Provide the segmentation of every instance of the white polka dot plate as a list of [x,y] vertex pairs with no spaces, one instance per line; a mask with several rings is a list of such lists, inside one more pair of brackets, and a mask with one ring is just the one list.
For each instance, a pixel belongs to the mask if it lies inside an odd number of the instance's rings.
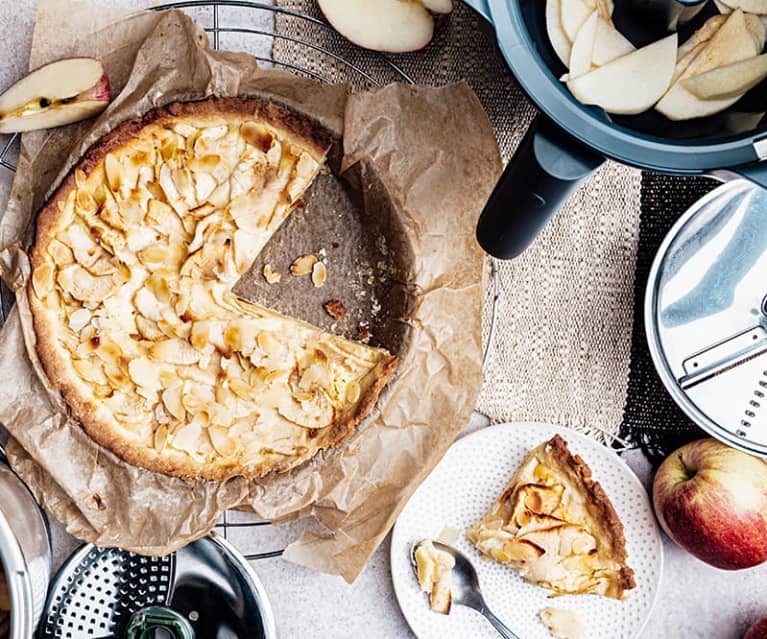
[[[468,556],[477,570],[482,590],[489,607],[522,639],[552,639],[538,615],[543,608],[550,606],[576,611],[586,626],[585,639],[633,639],[639,636],[651,613],[659,588],[663,564],[662,542],[646,491],[634,474],[617,455],[592,439],[568,429],[541,424],[521,423],[488,427],[458,440],[411,498],[395,524],[391,545],[391,569],[397,599],[407,621],[419,639],[494,639],[499,636],[478,613],[456,604],[447,616],[432,612],[428,606],[426,595],[420,591],[410,563],[409,553],[413,543],[425,538],[436,538],[446,525],[461,531],[456,547]],[[555,434],[560,434],[568,443],[569,448],[584,459],[609,496],[624,526],[630,566],[634,569],[637,587],[627,593],[626,601],[617,601],[590,595],[549,598],[549,591],[526,583],[511,569],[483,558],[465,537],[465,532],[487,512],[530,450]]]

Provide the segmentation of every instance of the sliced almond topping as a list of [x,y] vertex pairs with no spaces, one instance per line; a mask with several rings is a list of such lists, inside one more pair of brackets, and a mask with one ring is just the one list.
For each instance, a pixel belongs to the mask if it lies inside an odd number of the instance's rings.
[[82,308],[76,311],[69,316],[69,327],[74,331],[78,332],[90,322],[92,314],[88,309]]
[[214,425],[208,426],[208,433],[212,444],[215,450],[221,455],[225,457],[228,457],[234,454],[237,450],[237,446],[234,440],[229,435],[227,429]]
[[258,346],[261,350],[270,355],[278,353],[282,349],[282,345],[280,342],[271,331],[261,331],[256,338]]
[[110,153],[105,156],[104,165],[108,187],[114,192],[120,191],[121,183],[121,167],[119,162],[113,154]]
[[308,274],[312,272],[314,265],[318,262],[318,258],[312,254],[303,255],[295,259],[293,263],[291,264],[290,269],[291,274],[295,276],[300,276]]
[[167,445],[168,441],[168,427],[165,425],[159,425],[155,432],[154,441],[154,448],[160,453],[164,451]]
[[195,349],[185,340],[177,338],[171,338],[156,343],[151,346],[149,350],[149,355],[151,359],[171,364],[180,365],[189,365],[197,363],[200,358],[200,353]]
[[272,134],[261,126],[253,122],[245,122],[240,129],[240,133],[247,143],[255,147],[265,153],[271,148],[273,140]]
[[265,264],[263,268],[263,276],[269,284],[274,284],[280,282],[282,276],[281,273],[273,271],[271,265]]
[[325,283],[327,278],[327,272],[325,264],[322,262],[318,261],[313,265],[312,274],[312,281],[315,287],[318,288],[323,287]]
[[164,405],[169,414],[179,421],[183,421],[187,415],[182,402],[182,388],[180,385],[173,388],[166,388],[162,393],[161,397]]

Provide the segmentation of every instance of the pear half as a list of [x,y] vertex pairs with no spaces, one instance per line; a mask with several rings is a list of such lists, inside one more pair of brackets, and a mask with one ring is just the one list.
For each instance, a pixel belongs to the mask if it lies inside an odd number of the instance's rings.
[[97,60],[89,58],[71,58],[54,62],[37,69],[13,85],[0,96],[0,133],[22,132],[67,125],[96,115],[105,109],[111,98],[109,81],[101,63]]
[[[325,17],[338,32],[353,43],[364,48],[385,52],[398,53],[418,50],[426,46],[433,38],[434,22],[432,16],[422,3],[415,0],[318,0],[318,4]],[[434,5],[440,4],[435,0]]]

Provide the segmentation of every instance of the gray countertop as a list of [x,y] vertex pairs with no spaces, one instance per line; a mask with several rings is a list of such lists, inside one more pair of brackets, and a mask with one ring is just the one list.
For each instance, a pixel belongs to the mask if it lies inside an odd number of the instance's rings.
[[[275,610],[280,636],[284,638],[340,639],[353,637],[386,638],[412,637],[397,606],[390,579],[387,538],[354,584],[348,585],[339,578],[316,574],[280,559],[259,560],[253,566],[264,583]],[[749,623],[767,612],[767,566],[737,573],[721,572],[698,562],[666,540],[666,566],[659,602],[642,637],[646,639],[738,639]],[[0,29],[5,37],[4,57],[0,70],[0,91],[23,75],[28,59],[36,0],[0,0]],[[280,548],[297,533],[295,528],[287,527],[283,529],[243,529],[230,531],[230,538],[245,554]],[[54,523],[53,536],[59,560],[78,544]],[[650,468],[640,454],[632,452],[624,456],[646,485],[650,480]],[[0,166],[0,212],[7,200],[12,175]],[[113,0],[109,3],[137,7],[150,5],[144,0]],[[6,142],[0,135],[0,145]]]

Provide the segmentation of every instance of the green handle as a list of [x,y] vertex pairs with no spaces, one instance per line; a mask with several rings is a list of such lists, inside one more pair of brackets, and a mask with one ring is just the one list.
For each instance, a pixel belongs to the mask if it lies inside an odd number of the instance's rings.
[[189,622],[182,616],[176,612],[167,608],[159,607],[150,607],[139,611],[133,615],[125,633],[125,639],[153,639],[155,630],[164,629],[168,635],[174,639],[195,639],[195,633]]

